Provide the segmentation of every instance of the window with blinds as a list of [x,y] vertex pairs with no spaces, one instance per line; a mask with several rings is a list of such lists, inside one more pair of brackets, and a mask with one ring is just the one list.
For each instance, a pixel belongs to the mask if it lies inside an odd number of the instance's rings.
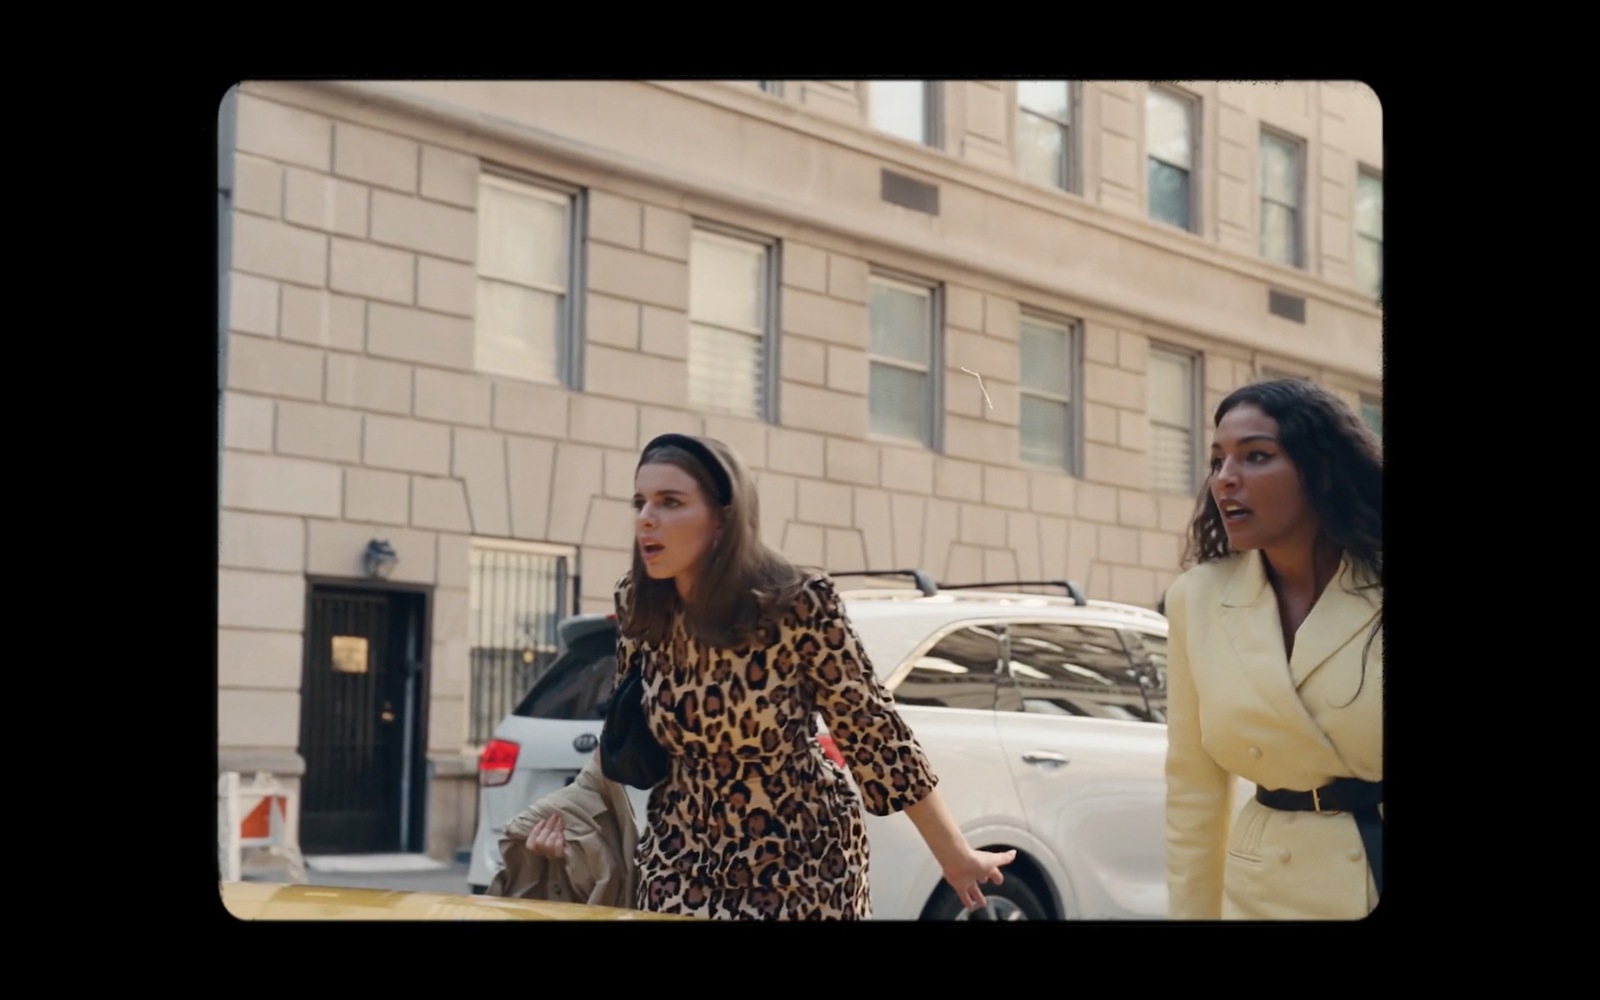
[[1195,198],[1192,174],[1195,168],[1197,106],[1193,98],[1165,88],[1152,87],[1147,91],[1145,113],[1145,138],[1147,153],[1148,209],[1151,218],[1186,230],[1197,231],[1195,216]]
[[1075,395],[1078,369],[1076,323],[1024,314],[1020,324],[1020,363],[1019,380],[1021,460],[1027,463],[1053,467],[1076,474],[1077,445]]
[[1018,155],[1020,172],[1024,178],[1035,183],[1068,191],[1076,190],[1073,119],[1073,83],[1065,80],[1019,80],[1017,84],[1018,118]]
[[938,123],[939,113],[939,94],[936,81],[910,80],[874,80],[868,82],[867,100],[869,121],[872,128],[903,139],[931,146],[938,146],[940,142]]
[[1377,297],[1382,295],[1383,245],[1383,182],[1380,176],[1365,166],[1358,171],[1356,209],[1356,230],[1357,236],[1355,270],[1357,280],[1361,288]]
[[1301,204],[1304,187],[1303,170],[1304,166],[1303,145],[1299,140],[1264,130],[1260,139],[1260,252],[1266,259],[1291,266],[1303,266],[1302,210]]
[[1196,471],[1198,467],[1198,400],[1199,370],[1197,357],[1191,353],[1152,346],[1147,373],[1149,433],[1150,484],[1152,490],[1191,493],[1196,489]]
[[692,236],[690,264],[689,399],[697,409],[761,419],[772,417],[768,387],[773,269],[771,243],[697,227]]
[[934,395],[935,389],[934,292],[931,287],[874,274],[869,282],[869,426],[872,433],[920,442],[934,448]]
[[478,215],[478,267],[475,360],[478,370],[531,381],[560,384],[568,378],[569,363],[568,338],[571,327],[569,307],[573,257],[573,195],[486,173],[480,177]]

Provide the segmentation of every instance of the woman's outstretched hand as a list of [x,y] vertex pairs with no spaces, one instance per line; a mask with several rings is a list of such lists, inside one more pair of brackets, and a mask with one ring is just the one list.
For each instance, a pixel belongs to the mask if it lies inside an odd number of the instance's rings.
[[968,912],[988,905],[980,889],[981,884],[988,882],[998,885],[1003,883],[1004,877],[1001,868],[1014,860],[1016,853],[1015,849],[1004,852],[989,852],[968,848],[965,855],[943,868],[943,875],[946,881],[955,891]]

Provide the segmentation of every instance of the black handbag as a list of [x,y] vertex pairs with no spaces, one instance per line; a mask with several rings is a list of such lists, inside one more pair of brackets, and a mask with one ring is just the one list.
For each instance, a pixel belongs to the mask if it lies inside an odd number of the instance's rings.
[[645,790],[653,788],[667,776],[670,764],[669,752],[657,741],[649,730],[644,708],[643,655],[635,654],[634,660],[618,684],[607,705],[600,740],[600,758],[603,775],[610,780]]

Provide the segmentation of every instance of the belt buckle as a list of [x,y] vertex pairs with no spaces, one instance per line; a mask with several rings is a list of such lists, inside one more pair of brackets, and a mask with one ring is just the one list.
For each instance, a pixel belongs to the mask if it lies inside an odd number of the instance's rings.
[[1320,802],[1319,790],[1313,787],[1311,794],[1314,810],[1317,814],[1324,815],[1336,815],[1342,812],[1342,810],[1324,810]]

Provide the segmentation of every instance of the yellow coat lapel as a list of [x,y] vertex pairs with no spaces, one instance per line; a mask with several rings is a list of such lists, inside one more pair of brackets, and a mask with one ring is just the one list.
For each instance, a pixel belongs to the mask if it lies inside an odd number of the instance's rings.
[[1328,585],[1297,633],[1293,658],[1286,656],[1276,598],[1267,578],[1263,558],[1258,551],[1240,553],[1222,597],[1221,623],[1235,651],[1240,669],[1252,686],[1282,718],[1299,723],[1325,747],[1337,752],[1324,730],[1312,716],[1298,694],[1299,686],[1320,666],[1370,624],[1377,612],[1377,605],[1364,594],[1351,593],[1357,580],[1348,563],[1342,563],[1336,578]]
[[1366,574],[1357,572],[1349,560],[1341,561],[1338,573],[1321,594],[1298,631],[1289,665],[1290,674],[1297,689],[1335,653],[1369,629],[1378,613],[1378,604],[1371,592],[1356,589],[1371,580]]

